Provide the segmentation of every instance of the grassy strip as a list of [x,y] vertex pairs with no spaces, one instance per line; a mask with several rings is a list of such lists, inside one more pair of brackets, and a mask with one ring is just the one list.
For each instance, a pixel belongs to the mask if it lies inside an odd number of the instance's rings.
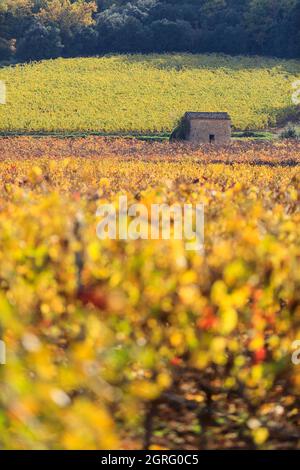
[[[86,138],[91,136],[113,138],[125,138],[153,142],[161,142],[169,140],[170,134],[166,133],[150,134],[146,135],[135,133],[126,134],[124,133],[113,133],[113,134],[102,132],[75,132],[71,133],[55,132],[25,132],[21,131],[5,132],[0,132],[0,137],[8,138],[9,137],[18,137],[25,136],[36,138],[49,137],[66,139],[64,138]],[[276,134],[268,131],[264,132],[260,131],[261,132],[252,131],[242,132],[236,131],[238,132],[233,132],[232,137],[235,140],[252,140],[271,141],[277,138]]]

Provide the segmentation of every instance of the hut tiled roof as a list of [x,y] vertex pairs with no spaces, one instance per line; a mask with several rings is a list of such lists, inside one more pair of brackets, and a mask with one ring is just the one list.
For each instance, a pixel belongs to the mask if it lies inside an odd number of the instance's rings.
[[219,120],[231,120],[229,114],[226,112],[188,112],[185,114],[185,118],[189,120],[194,119],[203,119],[208,120],[206,119]]

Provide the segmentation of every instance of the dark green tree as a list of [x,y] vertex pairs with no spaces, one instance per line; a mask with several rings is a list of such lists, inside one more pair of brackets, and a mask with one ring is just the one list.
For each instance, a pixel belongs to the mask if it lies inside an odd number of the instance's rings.
[[22,60],[26,61],[33,60],[49,59],[58,57],[62,54],[63,48],[59,31],[57,28],[42,25],[35,21],[18,43],[17,50],[17,57]]

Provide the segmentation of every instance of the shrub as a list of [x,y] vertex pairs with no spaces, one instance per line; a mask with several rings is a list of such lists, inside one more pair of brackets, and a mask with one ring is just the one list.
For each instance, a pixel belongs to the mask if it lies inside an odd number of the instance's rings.
[[290,125],[282,131],[280,135],[280,138],[283,139],[297,139],[300,137],[295,127],[291,125]]

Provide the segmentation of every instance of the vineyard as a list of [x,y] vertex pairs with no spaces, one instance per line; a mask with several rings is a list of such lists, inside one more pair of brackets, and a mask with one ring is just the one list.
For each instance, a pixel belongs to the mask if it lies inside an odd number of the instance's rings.
[[7,133],[130,133],[153,133],[170,132],[185,111],[227,111],[231,115],[235,129],[263,129],[289,119],[297,114],[296,106],[292,104],[292,83],[300,77],[300,61],[287,61],[263,58],[229,57],[221,55],[182,55],[148,55],[110,56],[99,58],[60,59],[0,68],[0,80],[5,81],[7,88],[7,106],[0,106],[0,133]]
[[[292,363],[293,342],[300,337],[300,170],[300,143],[287,141],[274,144],[237,143],[227,148],[196,148],[175,144],[151,144],[130,140],[88,139],[34,139],[23,137],[0,140],[0,284],[1,336],[7,346],[7,364],[0,367],[0,447],[14,449],[164,449],[249,448],[262,449],[299,448],[300,368]],[[153,203],[200,202],[205,203],[205,254],[186,251],[182,240],[137,241],[99,240],[96,235],[96,210],[101,203],[116,201],[119,194],[126,194],[131,202]],[[50,103],[40,91],[56,81],[53,67],[60,67],[61,61],[0,71],[15,78],[14,93],[19,93],[21,81],[29,92],[22,108],[1,123],[16,128],[56,128],[60,111],[51,120],[34,110]],[[266,70],[236,71],[229,77],[225,59],[223,74],[236,82],[236,94],[241,83],[248,84],[248,76],[269,76],[281,104],[287,101],[288,82],[278,68],[275,75]],[[194,64],[181,71],[165,70],[163,62],[153,60],[146,73],[155,80],[160,76],[161,98],[170,100],[177,73],[189,75]],[[97,66],[117,67],[120,59],[106,59],[68,62],[70,76],[75,65],[81,69],[76,79],[86,81],[92,67],[100,90],[103,78]],[[84,121],[86,128],[95,126],[95,116],[88,114],[82,85],[76,98],[85,110],[67,121],[73,130]],[[161,120],[147,120],[146,107],[136,116],[131,112],[132,127],[166,123],[171,126],[173,118],[165,119],[169,111],[162,106],[166,113]],[[247,126],[260,115],[262,126],[267,118],[255,103],[248,115],[235,115],[236,125]],[[139,108],[138,99],[148,99],[135,90],[136,101],[127,103],[131,110]],[[147,63],[136,61],[132,66],[142,75]],[[129,116],[120,106],[120,121],[124,127]],[[53,106],[60,104],[60,92],[55,88]],[[106,97],[106,105],[96,111],[102,114],[113,97]],[[105,122],[108,130],[114,126],[108,114]],[[36,77],[34,90],[30,89],[30,77]],[[199,70],[212,78],[216,72]]]

